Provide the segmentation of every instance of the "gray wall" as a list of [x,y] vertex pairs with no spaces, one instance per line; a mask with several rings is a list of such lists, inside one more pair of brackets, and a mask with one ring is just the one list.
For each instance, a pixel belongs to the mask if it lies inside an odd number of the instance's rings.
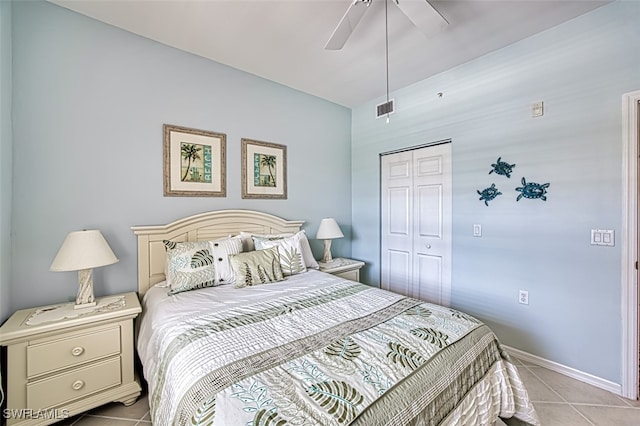
[[[134,225],[161,224],[195,213],[225,208],[256,209],[291,219],[303,219],[310,238],[314,238],[320,219],[326,216],[336,217],[347,237],[335,242],[335,255],[350,256],[351,217],[350,156],[351,110],[205,59],[173,49],[45,2],[18,2],[13,4],[13,139],[14,161],[13,242],[11,310],[75,298],[78,278],[74,272],[55,273],[47,270],[68,231],[99,227],[121,262],[94,271],[95,293],[99,295],[136,290],[136,240],[129,228]],[[162,123],[227,133],[227,198],[163,197]],[[240,140],[244,137],[287,145],[288,165],[288,200],[241,200]],[[322,252],[320,241],[310,241],[317,256]]]
[[[379,280],[379,153],[449,138],[453,140],[453,248],[452,305],[487,321],[506,344],[611,381],[621,384],[621,246],[599,247],[589,245],[591,228],[614,229],[620,242],[622,197],[621,98],[624,93],[640,89],[640,2],[615,2],[567,23],[391,94],[398,107],[389,124],[373,118],[375,102],[356,108],[353,113],[352,159],[353,209],[353,257],[366,261],[365,280],[375,285]],[[521,177],[540,183],[550,183],[548,201],[516,199]],[[499,156],[516,165],[511,179],[488,173]],[[486,207],[476,192],[494,184],[504,193]],[[531,119],[531,103],[544,100],[545,115]],[[518,304],[518,289],[529,290],[530,305]],[[481,239],[471,235],[476,222],[484,227]]]
[[12,97],[11,76],[11,3],[0,1],[0,324],[10,315],[11,259],[11,230],[12,158],[11,101]]

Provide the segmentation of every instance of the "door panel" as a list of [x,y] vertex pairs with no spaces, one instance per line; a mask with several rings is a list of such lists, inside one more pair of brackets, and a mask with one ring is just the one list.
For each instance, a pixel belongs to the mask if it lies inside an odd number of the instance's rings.
[[421,299],[441,304],[447,305],[450,299],[451,227],[451,144],[444,144],[424,148],[414,151],[414,161],[415,169],[421,171],[415,176],[413,184],[417,191],[418,200],[415,204],[415,213],[414,254],[420,258],[417,262],[419,266],[415,269],[414,285],[420,288]]
[[440,304],[442,300],[442,258],[439,256],[435,256],[428,254],[419,254],[418,256],[416,276],[421,285],[417,286],[416,290],[413,297]]
[[413,201],[412,174],[413,165],[411,153],[402,155],[382,157],[382,178],[385,183],[382,194],[381,254],[382,264],[391,266],[382,270],[381,281],[382,288],[406,295],[410,295],[412,283],[411,277],[413,241],[412,216]]
[[411,253],[406,251],[388,250],[386,254],[387,259],[386,263],[395,266],[392,268],[387,268],[386,271],[387,276],[382,281],[382,288],[388,290],[407,296],[412,296],[412,286],[410,274]]
[[417,173],[415,174],[419,177],[433,175],[441,175],[443,171],[442,157],[438,156],[432,157],[423,157],[419,156],[416,160],[416,167]]
[[417,188],[418,214],[416,215],[418,236],[422,237],[430,237],[442,239],[442,186],[438,185],[429,185],[427,186],[421,186]]
[[389,202],[388,206],[389,224],[388,233],[395,236],[408,237],[410,236],[409,222],[410,187],[402,187],[400,188],[394,188],[389,190]]

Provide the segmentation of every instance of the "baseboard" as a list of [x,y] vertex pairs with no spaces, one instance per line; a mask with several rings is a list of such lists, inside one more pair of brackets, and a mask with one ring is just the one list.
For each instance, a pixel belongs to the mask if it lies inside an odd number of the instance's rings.
[[519,359],[564,375],[577,380],[613,393],[622,397],[622,388],[621,384],[615,383],[610,381],[581,371],[546,359],[503,344],[508,353]]

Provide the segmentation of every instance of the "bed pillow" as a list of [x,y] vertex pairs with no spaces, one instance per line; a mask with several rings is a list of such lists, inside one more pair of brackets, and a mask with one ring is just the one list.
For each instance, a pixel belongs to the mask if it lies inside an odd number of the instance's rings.
[[240,288],[273,282],[282,281],[284,278],[280,264],[279,253],[277,247],[273,247],[265,250],[256,250],[249,252],[243,252],[238,254],[230,255],[230,263],[235,275],[235,287]]
[[305,263],[306,268],[319,269],[319,266],[314,256],[309,243],[308,239],[304,230],[299,232],[303,256]]
[[272,240],[281,239],[294,236],[295,235],[300,235],[300,239],[304,261],[307,268],[318,269],[320,268],[312,252],[308,239],[304,230],[297,233],[271,234],[253,234],[246,232],[241,232],[239,235],[243,242],[243,251],[250,251],[256,249],[252,238],[254,237]]
[[303,258],[300,232],[290,237],[274,239],[253,236],[253,241],[256,249],[259,250],[275,247],[278,249],[282,271],[285,276],[306,272],[307,269]]
[[242,249],[242,244],[239,237],[209,241],[183,242],[163,241],[167,249],[166,270],[166,279],[170,289],[169,294],[174,294],[185,291],[201,288],[233,283],[235,277],[229,263],[229,255],[239,253]]

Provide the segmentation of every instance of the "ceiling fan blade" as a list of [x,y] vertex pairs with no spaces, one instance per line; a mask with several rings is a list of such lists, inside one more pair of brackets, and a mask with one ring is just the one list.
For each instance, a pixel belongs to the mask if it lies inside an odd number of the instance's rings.
[[448,24],[447,20],[426,0],[394,0],[397,5],[401,10],[424,35],[428,38],[442,31]]
[[371,0],[354,0],[337,26],[334,30],[331,36],[325,45],[325,50],[340,50],[346,42],[363,16],[371,2]]

